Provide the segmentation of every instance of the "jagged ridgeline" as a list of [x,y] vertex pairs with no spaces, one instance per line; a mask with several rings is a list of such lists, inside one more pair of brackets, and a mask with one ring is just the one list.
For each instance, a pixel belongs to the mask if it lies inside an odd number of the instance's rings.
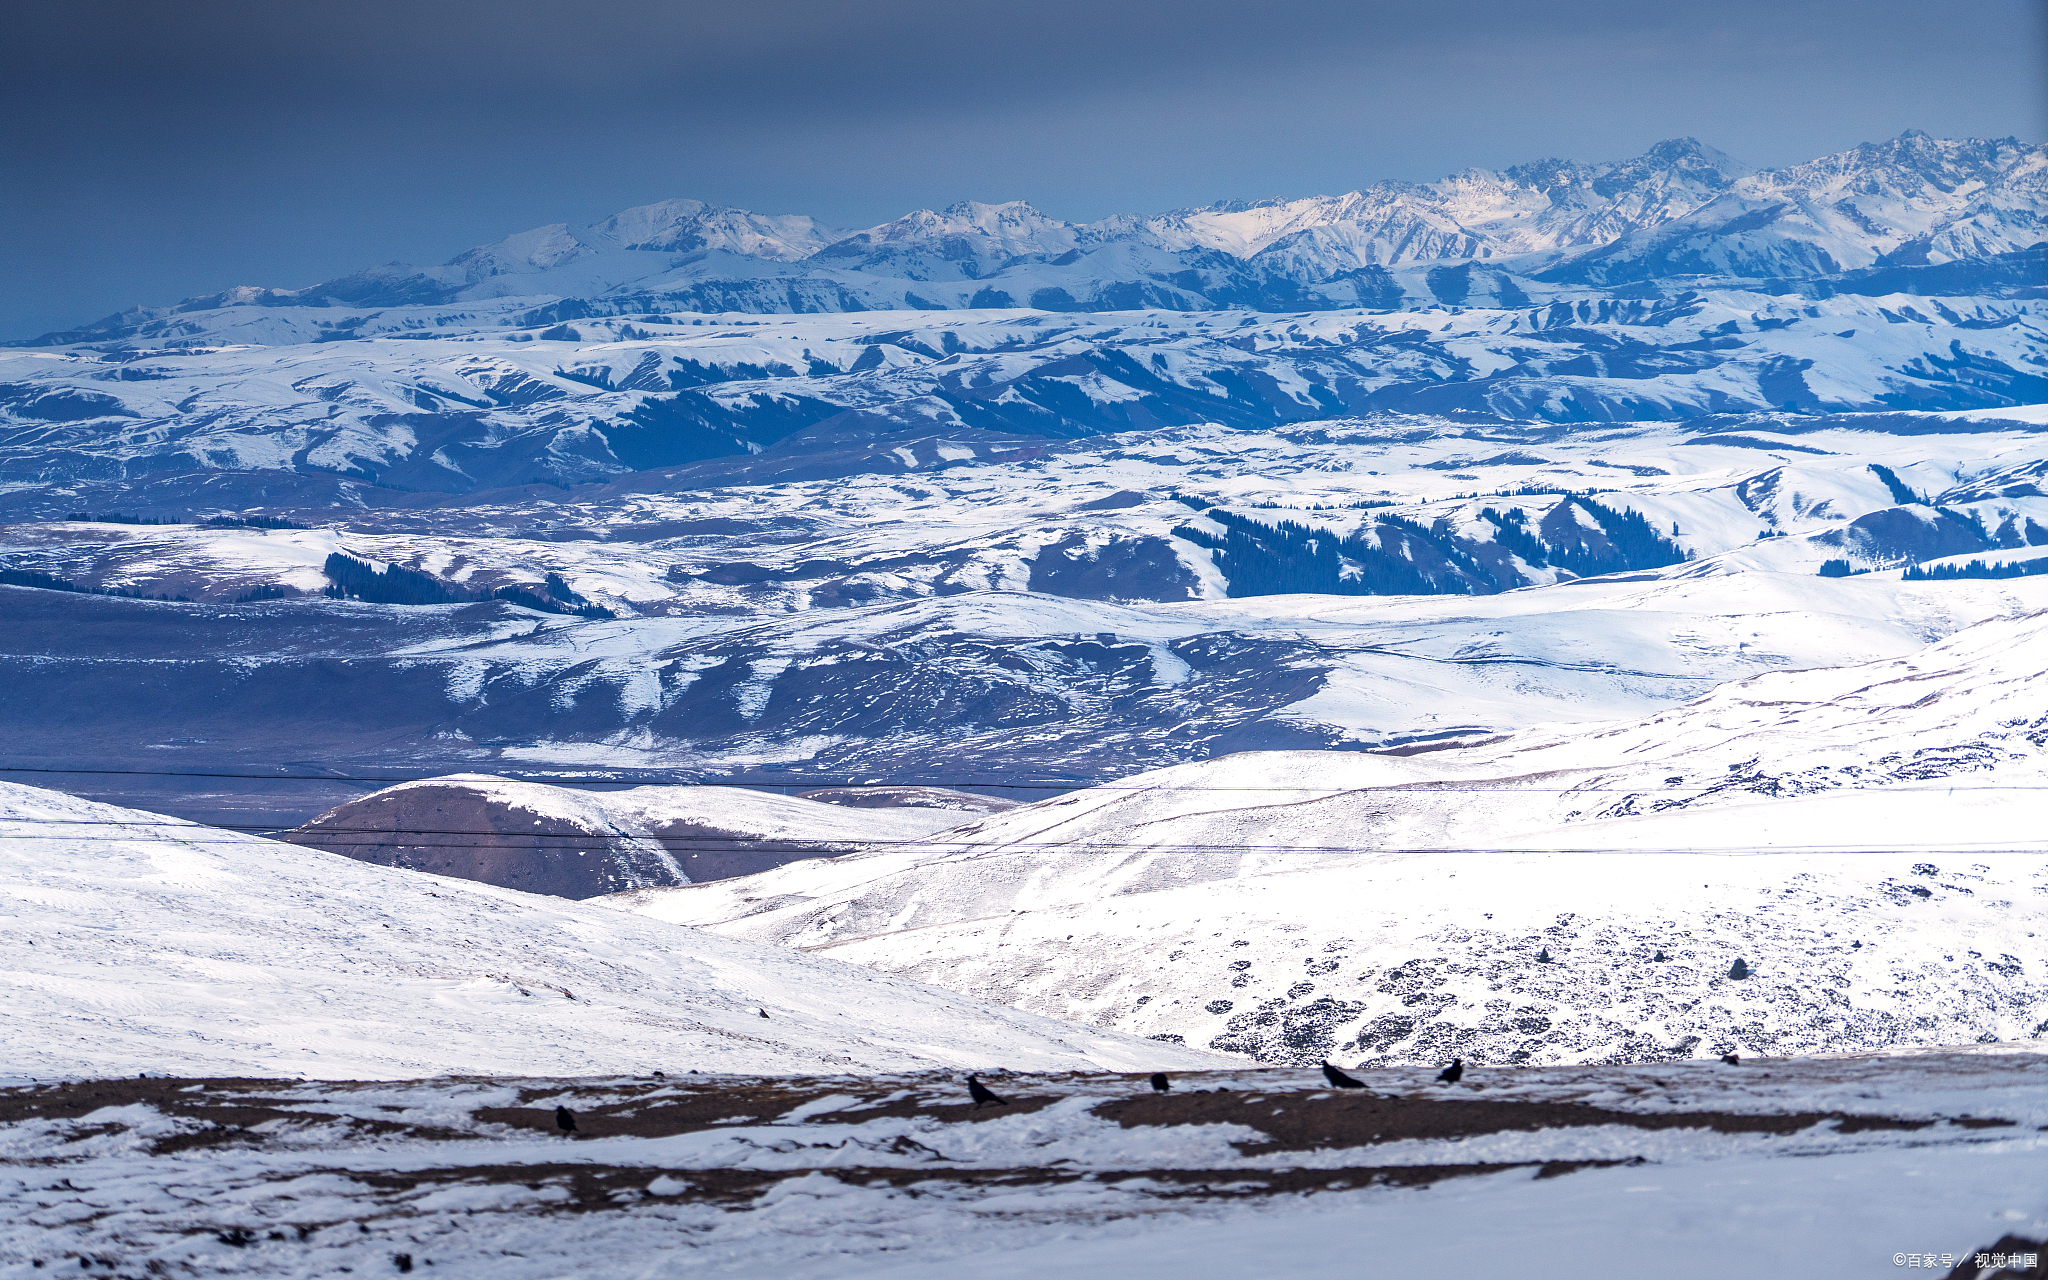
[[613,611],[591,603],[571,589],[559,573],[547,573],[541,586],[506,585],[484,590],[470,590],[425,572],[390,563],[382,569],[339,552],[328,556],[322,568],[331,585],[322,592],[331,598],[400,605],[437,605],[502,600],[542,612],[601,619],[613,619]]
[[1492,530],[1489,538],[1459,532],[1447,516],[1427,524],[1385,512],[1349,535],[1289,520],[1272,525],[1182,497],[1222,530],[1221,534],[1186,524],[1177,527],[1174,534],[1211,550],[1233,597],[1299,593],[1358,595],[1427,594],[1488,594],[1533,584],[1522,569],[1553,567],[1580,577],[1659,567],[1683,562],[1688,555],[1633,509],[1613,510],[1587,497],[1567,495],[1534,521],[1522,507],[1484,508],[1478,515]]

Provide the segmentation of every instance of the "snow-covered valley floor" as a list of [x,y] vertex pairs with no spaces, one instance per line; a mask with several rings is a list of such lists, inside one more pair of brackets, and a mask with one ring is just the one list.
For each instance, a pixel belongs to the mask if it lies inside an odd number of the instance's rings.
[[[1855,1277],[1922,1268],[1967,1277],[2037,1275],[2048,1220],[2048,1056],[2007,1045],[1970,1050],[1792,1060],[1473,1070],[1452,1086],[1417,1068],[1362,1072],[1365,1090],[1331,1090],[1313,1069],[1176,1072],[1165,1096],[1131,1073],[998,1074],[988,1080],[1009,1104],[975,1110],[957,1073],[806,1077],[693,1076],[678,1061],[666,1078],[438,1079],[390,1083],[157,1079],[17,1083],[0,1092],[0,1185],[12,1210],[0,1224],[0,1275],[377,1276],[410,1272],[441,1277],[894,1276],[1260,1277],[1322,1272],[1372,1277],[1508,1272],[1538,1279],[1597,1269],[1664,1277]],[[1978,1254],[2010,1257],[2012,1269],[1976,1266]],[[572,1112],[576,1133],[558,1131],[555,1107]]]

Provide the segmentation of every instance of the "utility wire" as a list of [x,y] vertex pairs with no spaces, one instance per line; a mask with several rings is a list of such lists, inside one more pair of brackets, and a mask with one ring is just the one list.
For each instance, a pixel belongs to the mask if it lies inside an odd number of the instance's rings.
[[[1137,845],[1129,843],[1045,842],[1013,841],[996,845],[960,840],[819,840],[739,835],[728,837],[666,837],[620,835],[614,839],[658,843],[669,851],[716,850],[751,844],[854,846],[848,852],[907,847],[946,851],[978,851],[999,856],[1052,853],[1111,854],[1184,854],[1221,853],[1339,855],[1398,853],[1583,853],[1628,854],[1751,852],[1762,854],[1813,854],[2048,853],[2048,846],[2021,848],[1986,842],[1960,842],[1948,845],[1836,845],[1758,846],[1638,850],[1586,847],[1504,847],[1432,846],[1418,847],[1314,846],[1242,843]],[[95,825],[183,832],[187,835],[146,837],[180,845],[242,845],[249,836],[209,839],[203,834],[210,831],[265,830],[260,828],[219,828],[173,822],[126,823],[109,820]],[[347,847],[475,850],[494,846],[464,843],[379,839],[332,842]],[[0,840],[57,840],[101,842],[138,838],[129,832],[45,834],[0,831]],[[612,851],[612,839],[579,836],[578,842],[531,851]],[[88,820],[0,818],[0,823],[64,825],[87,824]],[[451,834],[547,838],[545,833],[456,832]],[[414,834],[406,831],[352,831],[345,834],[392,837]],[[310,847],[335,851],[309,840]]]
[[[1239,786],[1164,784],[1137,781],[1143,775],[1099,781],[1004,783],[975,780],[867,781],[806,780],[801,782],[710,781],[644,777],[638,778],[563,777],[556,775],[511,775],[503,773],[484,775],[496,779],[575,789],[602,786],[713,787],[740,790],[799,787],[806,790],[945,789],[985,788],[1137,793],[1215,792],[1222,793],[1312,792],[1333,796],[1375,792],[1481,794],[1547,793],[1616,793],[1705,792],[1706,787],[1656,783],[1622,786],[1534,786],[1515,783],[1492,786],[1440,783],[1425,779],[1367,787],[1268,784]],[[406,783],[450,780],[462,775],[438,774],[409,777],[259,774],[0,766],[0,773],[136,777]],[[1966,786],[1889,787],[1884,790],[2048,790],[2048,783],[1972,783]],[[450,786],[471,785],[461,781],[449,781]]]

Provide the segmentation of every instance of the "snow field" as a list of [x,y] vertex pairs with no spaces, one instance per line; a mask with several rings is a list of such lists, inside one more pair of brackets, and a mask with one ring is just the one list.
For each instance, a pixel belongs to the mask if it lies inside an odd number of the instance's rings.
[[1048,1014],[1275,1062],[1634,1061],[1740,1052],[1802,1053],[2036,1037],[2048,1032],[2048,873],[2034,816],[2044,788],[2040,673],[2048,668],[2048,614],[1981,624],[1902,659],[1759,676],[1637,723],[1541,728],[1478,746],[1398,757],[1325,753],[1253,753],[1161,770],[995,815],[918,846],[786,866],[757,876],[606,898],[626,910],[847,959]]
[[388,868],[23,787],[0,784],[0,844],[9,926],[0,942],[12,990],[10,1074],[37,1079],[98,1073],[272,1074],[328,1078],[394,1078],[445,1073],[574,1075],[667,1069],[774,1071],[890,1069],[926,1065],[1137,1066],[1208,1061],[1207,1055],[1057,1024],[866,971],[664,925],[649,927],[601,908]]

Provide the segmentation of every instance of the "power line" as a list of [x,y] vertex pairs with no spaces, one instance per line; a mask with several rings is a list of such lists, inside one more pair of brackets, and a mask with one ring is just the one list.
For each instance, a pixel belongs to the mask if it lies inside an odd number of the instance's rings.
[[[1128,843],[1058,842],[985,844],[971,841],[930,839],[810,841],[769,836],[685,837],[615,836],[615,840],[657,843],[669,852],[728,848],[753,844],[855,846],[846,853],[896,848],[924,848],[937,852],[980,851],[996,857],[1051,854],[1179,854],[1234,853],[1290,855],[1449,854],[1540,854],[1563,853],[1646,855],[1698,853],[1789,854],[1883,854],[2048,853],[2048,845],[2024,848],[1988,842],[1962,842],[1946,845],[1843,845],[1734,846],[1678,849],[1624,849],[1588,847],[1433,846],[1416,847],[1320,846],[1240,843],[1143,845]],[[109,826],[186,832],[189,837],[159,836],[145,837],[182,845],[242,845],[251,837],[239,834],[225,839],[207,839],[203,833],[265,830],[261,828],[213,828],[198,824],[15,818],[0,818],[0,823]],[[399,840],[338,841],[343,847],[476,850],[490,845]],[[127,832],[50,834],[0,832],[0,840],[55,840],[101,842],[136,837]],[[612,851],[613,840],[589,835],[571,843],[529,852],[578,851]],[[525,836],[537,833],[453,832],[444,834]],[[401,836],[415,833],[361,831],[348,834]],[[335,850],[307,841],[306,846],[331,852]]]
[[[557,773],[523,774],[501,772],[488,775],[509,780],[561,785],[614,786],[728,786],[826,789],[922,787],[982,787],[1012,789],[1070,790],[1102,784],[1086,779],[1024,783],[971,780],[953,782],[808,779],[786,782],[750,781],[743,784],[731,781],[680,780],[672,775],[566,776]],[[0,774],[30,774],[291,781],[404,783],[435,780],[452,776],[447,773],[399,776],[155,770],[51,767],[47,766],[0,766]]]
[[[1442,783],[1426,779],[1361,787],[1305,784],[1221,785],[1162,784],[1136,781],[1142,775],[1098,781],[1007,783],[973,780],[864,781],[811,779],[795,782],[677,780],[671,777],[596,778],[494,773],[474,776],[570,789],[610,786],[704,787],[743,790],[802,788],[806,790],[929,789],[959,790],[977,788],[1139,793],[1231,793],[1314,792],[1331,796],[1385,792],[1412,794],[1651,794],[1667,792],[1710,793],[1710,787],[1647,783],[1624,786],[1559,785],[1537,786],[1509,783],[1493,786]],[[441,782],[463,787],[463,775],[435,774],[412,777],[394,777],[88,769],[0,766],[0,773],[138,777],[394,783]],[[1894,786],[1882,788],[1886,791],[2048,791],[2048,783],[1971,783],[1967,785]],[[1804,794],[1820,794],[1848,788],[1831,788]]]

